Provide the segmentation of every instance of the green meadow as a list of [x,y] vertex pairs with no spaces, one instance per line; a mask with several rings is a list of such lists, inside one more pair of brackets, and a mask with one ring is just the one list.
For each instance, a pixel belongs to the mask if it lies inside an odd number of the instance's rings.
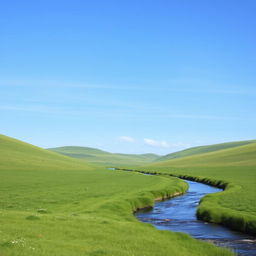
[[[220,223],[236,230],[256,235],[256,232],[256,145],[255,141],[249,141],[233,144],[226,144],[233,147],[221,147],[225,144],[214,145],[213,149],[220,148],[217,150],[211,150],[210,146],[206,147],[205,153],[201,151],[196,154],[194,149],[186,151],[187,156],[176,157],[179,153],[175,153],[173,158],[169,154],[169,160],[158,161],[142,168],[141,170],[165,174],[169,174],[206,183],[225,188],[224,192],[208,195],[202,200],[197,212],[198,217],[211,222]],[[181,155],[185,153],[182,151]]]
[[154,199],[170,197],[176,193],[184,193],[188,186],[180,179],[168,176],[147,176],[140,173],[111,171],[101,166],[94,165],[83,160],[75,159],[42,149],[20,141],[0,135],[0,256],[26,256],[30,255],[72,256],[84,255],[95,256],[103,255],[152,256],[160,256],[175,255],[179,256],[192,255],[234,255],[229,251],[223,248],[219,248],[210,243],[198,241],[185,234],[166,231],[159,231],[149,224],[141,223],[132,214],[138,208],[154,205]]

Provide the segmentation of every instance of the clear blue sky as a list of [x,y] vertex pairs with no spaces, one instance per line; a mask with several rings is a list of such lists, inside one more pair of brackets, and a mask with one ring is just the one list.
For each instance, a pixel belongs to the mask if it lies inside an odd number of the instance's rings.
[[191,146],[246,139],[256,139],[256,0],[179,0],[153,1],[147,0],[63,1],[1,1],[0,10],[0,123],[1,133],[44,147],[70,145],[91,146],[114,152],[142,153],[146,152],[167,153]]

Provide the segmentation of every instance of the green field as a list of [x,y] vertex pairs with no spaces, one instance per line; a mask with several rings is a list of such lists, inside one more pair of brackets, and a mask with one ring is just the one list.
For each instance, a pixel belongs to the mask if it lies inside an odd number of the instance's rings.
[[242,146],[238,146],[226,149],[217,150],[209,153],[193,154],[189,156],[159,162],[151,164],[139,169],[148,171],[176,175],[185,178],[193,179],[225,188],[225,192],[208,195],[203,199],[198,210],[198,216],[203,219],[209,221],[223,224],[233,229],[252,234],[256,234],[256,150],[256,143],[246,143]]
[[137,208],[154,204],[154,198],[164,198],[179,192],[185,192],[187,185],[182,181],[173,177],[148,176],[137,173],[111,171],[104,168],[89,164],[84,161],[70,158],[0,135],[0,256],[9,256],[47,255],[56,256],[80,256],[84,255],[95,256],[101,255],[134,256],[201,255],[233,255],[228,250],[217,247],[209,243],[198,241],[184,234],[157,230],[150,225],[139,222],[132,214]]
[[71,157],[80,159],[92,163],[105,166],[114,167],[112,166],[118,167],[130,165],[137,166],[146,164],[154,161],[161,156],[154,154],[126,154],[112,153],[93,148],[84,147],[70,146],[66,146],[64,147],[50,148],[48,150],[62,154]]

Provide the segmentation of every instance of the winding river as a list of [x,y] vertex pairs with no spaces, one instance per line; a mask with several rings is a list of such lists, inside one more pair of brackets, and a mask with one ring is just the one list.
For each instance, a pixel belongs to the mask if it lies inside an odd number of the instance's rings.
[[256,238],[245,234],[233,231],[223,226],[198,220],[196,217],[196,210],[201,198],[207,194],[222,191],[221,189],[210,186],[200,183],[191,181],[187,181],[189,184],[189,189],[186,194],[171,199],[156,203],[153,209],[148,211],[140,211],[135,214],[138,219],[144,222],[153,224],[157,228],[163,230],[169,230],[177,232],[185,232],[198,239],[210,241],[219,246],[226,247],[234,251],[239,255],[244,255],[249,256],[256,255]]
[[[231,230],[221,225],[206,222],[196,219],[196,212],[201,198],[208,194],[223,191],[221,189],[193,181],[184,180],[189,184],[189,188],[186,194],[160,202],[155,203],[154,208],[149,210],[142,210],[135,213],[135,215],[140,221],[153,224],[157,229],[164,230],[168,230],[176,232],[182,232],[187,233],[197,239],[211,242],[219,246],[226,247],[233,251],[238,255],[243,256],[256,256],[256,238],[249,235]],[[107,168],[110,170],[118,170],[115,168]],[[143,175],[153,175],[149,173]]]

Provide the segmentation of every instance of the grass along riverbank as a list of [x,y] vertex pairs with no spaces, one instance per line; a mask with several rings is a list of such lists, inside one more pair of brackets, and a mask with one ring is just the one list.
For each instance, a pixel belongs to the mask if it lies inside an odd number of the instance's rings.
[[29,255],[44,256],[68,256],[87,255],[92,256],[105,255],[144,256],[151,255],[160,256],[175,255],[179,256],[192,255],[233,255],[227,250],[204,242],[198,241],[184,234],[157,230],[150,225],[139,222],[132,214],[134,210],[149,205],[153,205],[155,198],[170,196],[178,192],[184,192],[187,188],[186,184],[177,178],[167,177],[148,176],[137,173],[119,172],[111,171],[51,152],[33,146],[4,136],[0,136],[0,255],[9,256],[25,256]]
[[198,216],[202,219],[212,222],[224,224],[232,229],[256,235],[256,205],[255,201],[256,195],[256,143],[250,143],[250,144],[232,148],[220,150],[213,152],[184,157],[155,163],[138,169],[141,170],[165,174],[169,174],[206,183],[225,188],[224,192],[208,195],[204,197],[198,209]]

